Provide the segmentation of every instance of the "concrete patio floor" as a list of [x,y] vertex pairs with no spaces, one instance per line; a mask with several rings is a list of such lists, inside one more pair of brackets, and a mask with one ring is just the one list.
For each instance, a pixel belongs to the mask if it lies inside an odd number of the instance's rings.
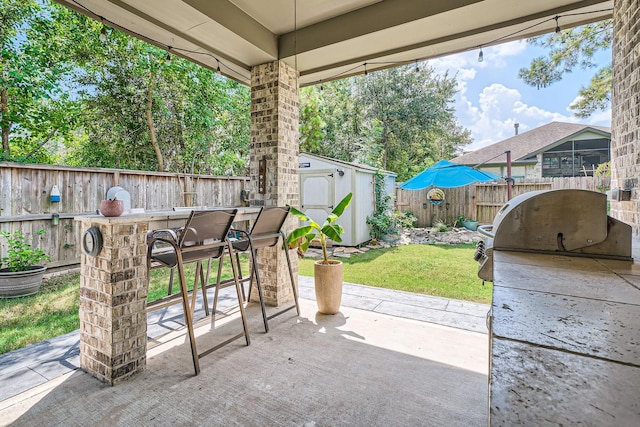
[[[357,286],[347,291],[341,312],[333,316],[318,314],[307,279],[301,277],[301,316],[290,311],[270,321],[270,333],[264,334],[258,304],[249,304],[247,314],[250,321],[251,345],[238,340],[201,359],[201,374],[195,377],[184,330],[171,332],[149,341],[147,370],[128,381],[111,388],[79,370],[72,370],[0,402],[0,425],[135,425],[350,426],[397,426],[430,425],[463,426],[486,425],[487,403],[488,337],[481,329],[483,306],[430,297],[411,299],[411,294]],[[230,307],[216,322],[214,331],[209,318],[198,321],[198,345],[201,352],[241,330],[237,308]],[[438,320],[458,325],[454,328],[433,322]],[[450,315],[445,314],[451,303]]]

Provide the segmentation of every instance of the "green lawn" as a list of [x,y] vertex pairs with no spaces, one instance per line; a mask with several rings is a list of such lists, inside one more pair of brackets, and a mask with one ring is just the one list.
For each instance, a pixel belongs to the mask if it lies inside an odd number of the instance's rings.
[[[491,284],[482,285],[476,274],[478,265],[473,259],[474,247],[470,245],[410,245],[370,251],[344,260],[344,280],[348,282],[477,302],[489,303],[491,298]],[[46,281],[38,294],[30,297],[10,299],[0,299],[0,354],[76,330],[79,326],[78,314],[79,306],[79,273],[57,277]],[[153,269],[151,273],[148,301],[166,296],[169,273],[169,269]],[[301,275],[313,276],[313,258],[299,261],[299,271]],[[193,283],[193,264],[187,268],[187,283]],[[243,274],[248,274],[248,259],[245,255],[242,259]],[[223,278],[231,277],[230,265],[226,261]],[[172,291],[179,291],[177,277]],[[211,280],[215,280],[216,268],[212,268]]]
[[[477,277],[477,264],[473,258],[475,245],[406,245],[356,254],[348,258],[342,258],[343,264],[344,281],[384,288],[393,289],[489,304],[491,300],[491,283],[482,284],[482,280]],[[299,274],[313,277],[313,264],[317,259],[306,258],[299,262]]]
[[8,299],[0,299],[0,354],[37,342],[53,337],[67,333],[79,328],[78,312],[79,308],[79,274],[73,274],[58,277],[44,282],[38,294],[28,297]]

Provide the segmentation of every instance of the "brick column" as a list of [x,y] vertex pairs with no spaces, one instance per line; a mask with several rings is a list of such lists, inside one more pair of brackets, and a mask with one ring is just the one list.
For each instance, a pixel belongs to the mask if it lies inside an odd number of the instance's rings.
[[95,257],[82,254],[81,259],[80,306],[80,365],[83,370],[104,382],[114,385],[142,370],[146,365],[147,322],[146,303],[148,288],[148,275],[146,265],[146,241],[147,223],[137,224],[127,223],[126,218],[93,218],[82,220],[82,234],[91,226],[100,228],[103,239],[103,250]]
[[[250,201],[250,206],[283,206],[287,204],[299,207],[299,197],[298,160],[299,156],[298,129],[299,116],[298,103],[298,75],[296,70],[281,61],[258,65],[252,69],[251,102]],[[266,303],[277,306],[293,300],[284,251],[273,249],[259,250],[259,272]],[[266,178],[262,193],[258,185],[261,159],[265,161],[266,169]],[[294,276],[297,281],[297,259],[294,250],[290,254],[294,269]],[[298,223],[297,219],[289,218],[284,231],[289,231]]]
[[611,143],[612,173],[611,187],[631,190],[631,201],[611,202],[611,216],[632,225],[634,235],[638,236],[640,232],[640,99],[640,31],[640,3],[636,0],[614,0],[613,72],[612,93],[612,139]]

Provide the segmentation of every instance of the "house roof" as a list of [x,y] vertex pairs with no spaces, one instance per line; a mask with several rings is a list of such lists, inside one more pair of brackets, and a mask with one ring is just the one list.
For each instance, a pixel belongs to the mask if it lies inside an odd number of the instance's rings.
[[348,162],[324,156],[309,153],[301,152],[300,157],[304,156],[324,161],[338,165],[342,165],[369,172],[374,173],[380,170],[382,174],[391,176],[396,177],[397,173],[377,168],[367,165],[352,162]]
[[550,146],[568,140],[577,135],[586,131],[592,131],[601,134],[605,137],[611,138],[611,127],[593,126],[581,124],[558,122],[552,122],[547,124],[485,147],[452,159],[451,162],[472,166],[488,163],[506,163],[506,157],[501,155],[507,151],[511,150],[512,162],[523,161]]

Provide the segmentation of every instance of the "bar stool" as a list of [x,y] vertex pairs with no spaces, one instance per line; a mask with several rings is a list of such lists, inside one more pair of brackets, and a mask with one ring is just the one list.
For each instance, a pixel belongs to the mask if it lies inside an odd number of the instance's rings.
[[[199,359],[225,345],[243,336],[246,340],[246,344],[250,346],[250,340],[235,263],[231,263],[234,277],[232,281],[235,285],[243,327],[243,332],[238,334],[222,343],[199,354],[197,350],[193,322],[193,311],[196,299],[198,274],[201,282],[206,304],[206,283],[202,274],[202,261],[217,259],[221,265],[224,253],[233,254],[233,248],[227,236],[238,209],[218,210],[208,210],[192,211],[180,235],[169,236],[158,234],[153,238],[149,244],[147,255],[149,267],[153,261],[159,263],[169,268],[177,268],[180,288],[181,292],[173,303],[178,303],[182,300],[184,315],[189,337],[195,373],[197,376],[200,372]],[[192,303],[189,305],[189,296],[185,279],[184,264],[196,261],[196,281],[192,295]],[[161,251],[155,250],[156,242],[168,245],[169,249]]]
[[[266,333],[269,329],[267,321],[296,307],[297,315],[300,315],[298,299],[289,253],[285,244],[286,239],[282,230],[285,221],[289,213],[290,207],[262,207],[249,233],[243,230],[230,229],[236,237],[231,242],[236,255],[241,252],[249,252],[251,260],[251,271],[249,277],[238,279],[242,283],[249,281],[250,285],[249,289],[248,300],[250,299],[254,276],[258,292],[262,313]],[[291,285],[295,304],[267,317],[257,263],[257,250],[261,248],[274,247],[278,244],[282,236],[282,244],[286,257]],[[216,290],[214,296],[213,313],[215,317],[219,289],[231,286],[230,281],[220,282],[221,270],[221,265],[219,265]],[[231,264],[233,265],[233,256],[231,256]],[[239,264],[237,256],[235,261]]]

